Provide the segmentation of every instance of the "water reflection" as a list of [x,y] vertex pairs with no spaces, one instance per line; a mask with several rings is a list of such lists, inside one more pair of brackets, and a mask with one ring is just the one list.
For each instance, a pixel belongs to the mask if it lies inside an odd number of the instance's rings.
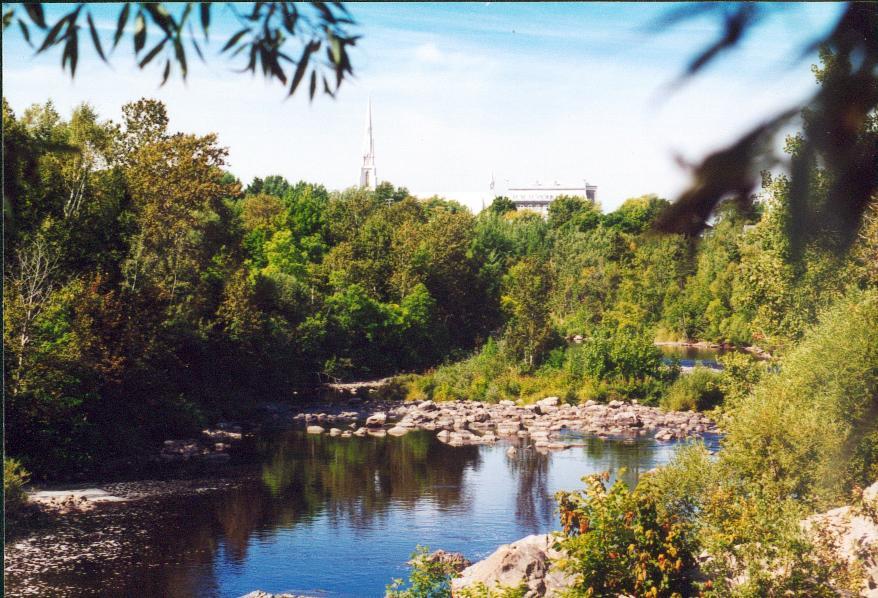
[[370,526],[374,518],[381,516],[391,504],[410,508],[426,497],[443,508],[459,504],[463,498],[461,479],[466,468],[478,468],[482,460],[477,446],[453,448],[438,442],[427,432],[414,432],[399,438],[354,437],[345,439],[288,432],[282,438],[257,444],[256,451],[265,457],[261,478],[274,503],[284,505],[287,516],[277,520],[280,524],[289,525],[326,511],[332,520],[346,518],[358,527]]
[[[557,490],[579,488],[584,474],[625,468],[624,480],[632,485],[640,474],[670,458],[673,448],[647,440],[625,442],[570,435],[564,439],[576,447],[550,455],[527,449],[507,457],[507,445],[451,448],[437,441],[432,433],[414,432],[400,438],[335,438],[288,432],[271,439],[252,442],[236,472],[233,486],[211,494],[191,494],[107,509],[75,521],[64,530],[46,530],[43,551],[50,555],[59,541],[91,547],[95,539],[122,537],[122,548],[108,555],[96,552],[68,568],[41,567],[38,577],[49,586],[46,595],[240,596],[257,588],[269,591],[338,596],[380,596],[389,578],[402,575],[406,558],[417,543],[463,552],[471,558],[481,558],[500,544],[557,527],[553,496]],[[7,592],[14,596],[21,587],[22,575],[7,575]]]
[[545,452],[530,450],[519,450],[515,455],[508,458],[507,463],[512,477],[516,479],[516,490],[515,515],[520,524],[526,527],[536,529],[544,525],[547,513],[552,514],[554,505],[549,489],[549,468],[550,456]]

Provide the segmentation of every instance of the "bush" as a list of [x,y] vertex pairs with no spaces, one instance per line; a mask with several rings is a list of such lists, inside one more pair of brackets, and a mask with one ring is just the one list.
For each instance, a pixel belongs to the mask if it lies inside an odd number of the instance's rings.
[[845,499],[856,485],[863,487],[875,481],[871,476],[876,456],[871,446],[878,429],[878,326],[878,289],[865,292],[853,291],[824,313],[819,323],[782,362],[779,372],[764,375],[751,394],[743,399],[731,410],[722,457],[729,465],[777,499],[791,498],[814,508],[832,507]]
[[450,598],[451,594],[450,582],[452,577],[456,572],[450,564],[437,559],[429,559],[429,548],[424,546],[417,546],[409,561],[410,569],[410,575],[407,584],[401,579],[394,579],[392,583],[387,586],[386,596],[394,598]]
[[620,329],[600,328],[580,345],[569,348],[565,368],[570,381],[604,387],[599,394],[607,398],[618,398],[624,400],[636,399],[646,404],[655,404],[662,395],[666,384],[677,376],[678,369],[664,365],[661,352],[654,344],[651,338],[642,331],[625,328]]
[[707,368],[697,367],[690,374],[681,376],[673,383],[661,400],[661,406],[666,409],[674,411],[703,411],[711,409],[721,404],[724,396],[719,386],[719,375]]
[[740,400],[749,395],[767,370],[767,362],[758,360],[750,354],[737,351],[733,351],[720,356],[718,360],[724,368],[719,378],[718,384],[724,396],[724,401],[733,402]]
[[30,475],[24,468],[18,460],[11,458],[4,458],[4,485],[5,507],[7,514],[12,514],[24,505],[26,501],[26,494],[23,487],[30,480]]
[[620,479],[607,488],[608,474],[587,476],[585,491],[557,493],[561,524],[566,535],[558,544],[569,555],[558,563],[563,569],[580,577],[575,592],[589,596],[622,595],[647,596],[670,595],[691,595],[695,544],[689,523],[673,514],[661,511],[654,495],[637,490],[631,491]]

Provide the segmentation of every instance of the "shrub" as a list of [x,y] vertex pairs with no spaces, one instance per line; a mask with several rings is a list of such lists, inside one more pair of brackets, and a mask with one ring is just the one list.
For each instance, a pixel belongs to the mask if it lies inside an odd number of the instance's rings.
[[749,354],[737,351],[733,351],[719,356],[718,360],[724,368],[719,378],[718,385],[724,396],[724,400],[728,402],[735,402],[750,394],[767,369],[767,362],[759,360]]
[[609,474],[587,476],[585,491],[557,493],[561,523],[566,536],[558,544],[569,555],[558,563],[563,569],[579,576],[575,592],[588,596],[621,595],[652,596],[678,594],[691,595],[695,543],[688,522],[671,513],[663,512],[654,496],[638,490],[630,491],[623,481],[618,480],[608,488]]
[[418,545],[409,562],[410,572],[407,584],[401,579],[395,579],[387,587],[386,596],[394,598],[450,598],[451,594],[450,581],[455,572],[450,564],[437,559],[429,559],[429,548]]
[[26,494],[23,487],[30,480],[30,475],[24,468],[18,460],[11,458],[4,458],[4,485],[5,507],[7,514],[11,514],[18,510],[26,501]]
[[834,507],[847,496],[855,485],[865,486],[875,481],[870,475],[874,468],[876,454],[871,447],[878,428],[878,324],[878,290],[851,292],[823,314],[818,325],[808,333],[799,346],[783,359],[779,372],[764,375],[751,394],[743,399],[731,410],[722,457],[728,465],[778,499],[791,498],[815,508]]
[[642,331],[625,328],[616,329],[600,328],[580,345],[569,349],[565,367],[569,380],[604,386],[603,395],[608,398],[615,397],[625,400],[636,399],[647,404],[653,404],[659,400],[667,383],[676,377],[677,369],[663,364],[661,351],[654,345],[652,339]]
[[723,394],[719,386],[719,375],[707,368],[697,367],[690,374],[682,376],[673,383],[661,400],[661,405],[666,409],[676,411],[703,411],[711,409],[722,403],[723,399]]

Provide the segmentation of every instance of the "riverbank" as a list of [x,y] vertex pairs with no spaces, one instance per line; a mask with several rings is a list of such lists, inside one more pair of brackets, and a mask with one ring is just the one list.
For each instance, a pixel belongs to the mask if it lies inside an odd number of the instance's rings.
[[231,491],[246,482],[246,478],[222,477],[195,478],[102,483],[97,487],[86,488],[81,486],[59,490],[37,490],[26,508],[15,520],[7,521],[4,556],[5,595],[10,596],[74,595],[82,589],[71,581],[84,572],[109,580],[117,579],[123,569],[137,568],[150,552],[152,541],[163,521],[172,521],[172,527],[181,516],[171,508],[175,503]]

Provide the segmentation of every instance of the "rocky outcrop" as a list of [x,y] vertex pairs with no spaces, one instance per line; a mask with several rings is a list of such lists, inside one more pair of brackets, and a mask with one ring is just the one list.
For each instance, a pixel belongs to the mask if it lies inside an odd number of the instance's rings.
[[853,570],[859,569],[864,577],[860,595],[878,598],[878,481],[863,492],[861,504],[841,507],[812,516],[802,522],[803,528],[818,548],[823,549],[839,562],[845,563]]
[[525,596],[529,598],[540,596],[554,596],[571,587],[575,581],[575,577],[555,569],[552,561],[564,555],[553,548],[555,537],[549,533],[543,535],[532,535],[507,545],[503,545],[488,557],[468,567],[461,572],[460,576],[452,581],[452,594],[459,595],[464,588],[473,588],[482,584],[489,589],[502,587],[516,588],[524,584],[527,588]]

